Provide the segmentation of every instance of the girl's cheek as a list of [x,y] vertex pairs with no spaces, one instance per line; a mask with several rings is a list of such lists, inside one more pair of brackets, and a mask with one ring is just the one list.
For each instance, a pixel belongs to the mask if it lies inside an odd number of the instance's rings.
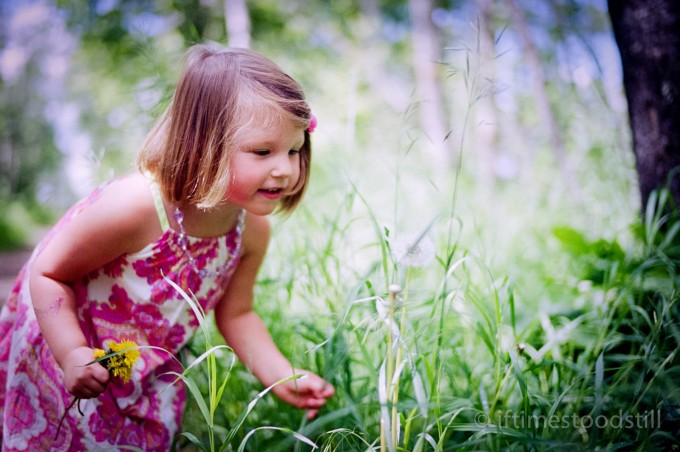
[[295,182],[290,184],[290,191],[289,195],[293,195],[296,194],[301,191],[304,185],[304,184],[299,183],[301,182],[301,174],[298,172],[295,176],[294,180]]
[[224,197],[224,201],[229,202],[238,201],[244,197],[242,191],[239,186],[236,180],[232,180],[232,181],[229,187],[226,191]]

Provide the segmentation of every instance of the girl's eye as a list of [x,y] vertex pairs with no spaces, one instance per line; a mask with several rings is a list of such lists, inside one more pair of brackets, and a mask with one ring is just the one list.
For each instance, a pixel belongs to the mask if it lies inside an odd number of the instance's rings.
[[300,150],[292,149],[290,150],[289,151],[289,155],[293,155],[301,153],[300,152]]
[[270,151],[268,150],[255,150],[254,153],[255,154],[259,156],[266,156],[270,154]]

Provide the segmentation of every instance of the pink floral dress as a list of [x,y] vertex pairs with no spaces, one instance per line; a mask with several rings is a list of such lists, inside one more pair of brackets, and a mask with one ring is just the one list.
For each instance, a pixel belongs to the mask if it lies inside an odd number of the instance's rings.
[[[170,228],[155,184],[151,184],[163,231],[162,235],[139,252],[122,256],[87,275],[73,286],[79,307],[78,313],[81,325],[91,347],[105,348],[108,341],[126,339],[167,350],[143,349],[128,384],[113,378],[106,391],[96,399],[81,400],[82,416],[74,406],[69,412],[57,436],[59,420],[73,399],[64,386],[62,373],[44,340],[36,320],[29,291],[28,277],[31,263],[58,230],[99,197],[103,187],[95,190],[90,196],[72,207],[35,250],[31,258],[21,271],[0,315],[0,413],[2,417],[2,443],[4,451],[23,450],[37,451],[56,450],[115,450],[115,446],[133,446],[147,451],[168,450],[179,428],[186,398],[184,386],[181,382],[171,385],[174,378],[165,374],[170,371],[181,372],[176,356],[199,326],[190,307],[164,277],[168,278],[186,291],[191,291],[207,313],[220,299],[238,261],[243,221],[224,236],[213,238],[182,237],[181,233]],[[202,268],[213,273],[220,271],[220,277],[202,278],[197,275]],[[190,266],[188,256],[193,256],[194,262]],[[189,253],[182,249],[181,243],[188,247]],[[110,183],[124,183],[124,178]]]

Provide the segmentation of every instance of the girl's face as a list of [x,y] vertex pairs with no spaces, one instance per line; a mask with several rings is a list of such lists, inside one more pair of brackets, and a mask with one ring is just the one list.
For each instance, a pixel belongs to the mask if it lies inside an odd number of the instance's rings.
[[231,167],[232,181],[226,196],[226,202],[244,209],[256,215],[266,215],[272,213],[278,205],[283,196],[293,194],[300,177],[300,158],[299,151],[304,142],[304,131],[288,119],[282,118],[269,127],[260,129],[256,127],[244,133],[245,137],[232,156]]

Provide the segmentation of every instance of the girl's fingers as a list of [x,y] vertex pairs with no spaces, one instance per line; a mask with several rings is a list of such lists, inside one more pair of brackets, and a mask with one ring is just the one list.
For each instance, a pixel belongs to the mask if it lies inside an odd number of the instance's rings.
[[93,368],[93,378],[98,382],[105,386],[108,382],[110,378],[110,374],[109,373],[104,367],[97,363],[97,367]]
[[325,405],[328,399],[334,395],[335,389],[332,385],[317,375],[303,370],[295,369],[295,373],[303,373],[307,376],[293,382],[288,382],[280,387],[280,392],[276,390],[277,394],[281,398],[288,403],[301,409],[306,409],[306,415],[307,419],[313,419],[318,413],[319,409]]
[[72,392],[73,395],[79,398],[86,399],[98,397],[102,393],[103,393],[108,385],[109,375],[105,369],[106,374],[103,382],[101,379],[102,375],[91,375],[89,378],[82,380]]
[[84,388],[84,389],[79,390],[72,393],[74,396],[80,399],[85,399],[96,398],[100,393],[88,388]]
[[77,391],[74,391],[73,394],[76,397],[82,399],[86,399],[95,398],[99,396],[103,391],[103,390],[99,391],[95,389],[91,388],[84,388]]
[[326,399],[309,398],[304,401],[304,407],[307,408],[319,408],[326,404]]
[[73,395],[79,399],[87,399],[96,398],[98,394],[95,394],[89,391],[83,391]]
[[299,381],[299,387],[301,392],[305,392],[304,391],[313,393],[317,397],[322,397],[327,398],[332,396],[335,391],[333,385],[332,385],[322,378],[312,373],[308,373],[308,377]]
[[326,402],[326,399],[307,399],[303,408],[307,409],[306,415],[307,419],[311,419],[315,417],[318,413],[320,408],[324,406]]
[[309,392],[292,392],[288,401],[291,404],[301,409],[316,408],[322,407],[326,402],[326,398],[321,398],[314,394]]
[[324,381],[324,384],[318,394],[318,396],[325,398],[329,398],[333,396],[335,392],[333,385]]

